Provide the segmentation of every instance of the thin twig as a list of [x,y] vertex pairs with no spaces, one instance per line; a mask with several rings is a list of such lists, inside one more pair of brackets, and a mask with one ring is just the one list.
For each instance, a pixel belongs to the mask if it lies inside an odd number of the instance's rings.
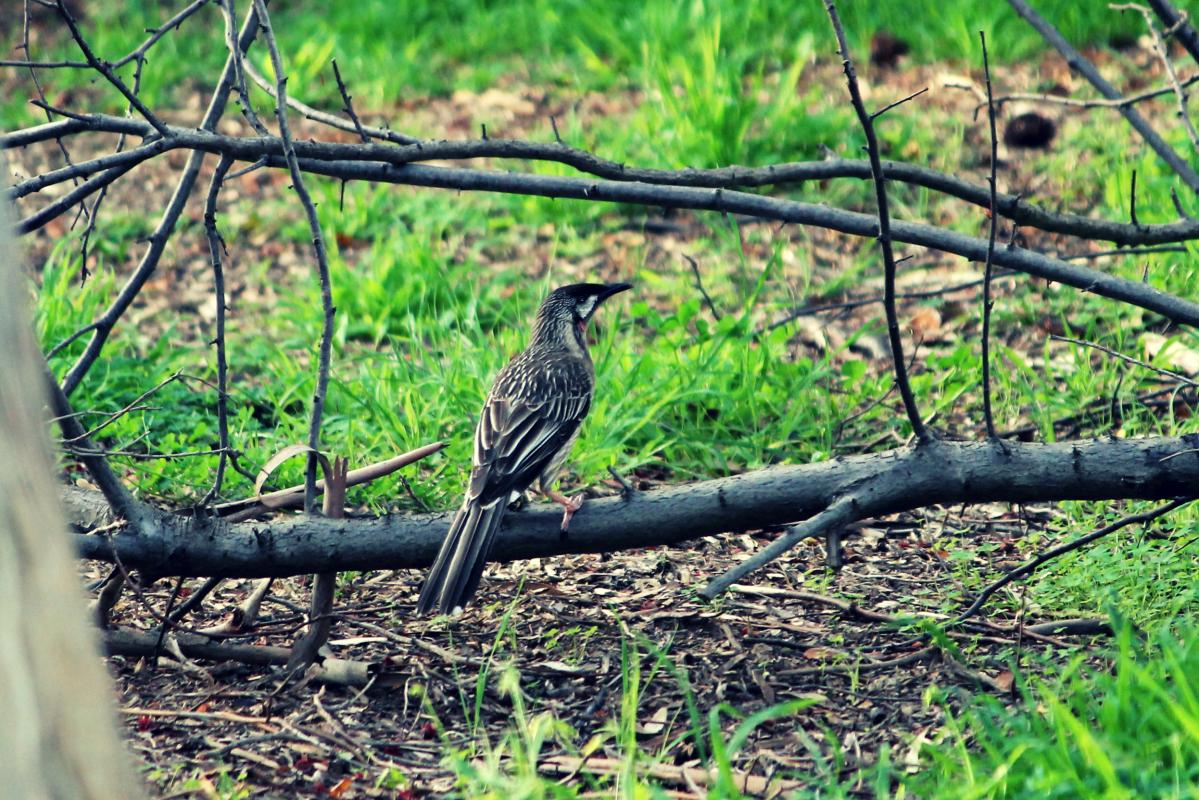
[[[80,460],[105,497],[114,514],[132,522],[141,522],[145,517],[143,507],[122,484],[103,455],[97,454],[80,454]],[[65,439],[78,442],[90,449],[91,445],[85,431],[73,413],[68,399],[51,375],[47,371],[47,381],[50,393],[50,405]]]
[[884,264],[884,302],[896,381],[914,436],[920,441],[927,439],[928,435],[908,379],[895,299],[896,264],[892,244],[889,209],[879,148],[872,117],[866,110],[859,88],[856,73],[835,3],[831,0],[826,0],[825,6],[835,33],[853,106],[865,135],[877,202],[878,220],[877,238],[882,252]]
[[[150,244],[134,272],[123,287],[117,297],[100,318],[89,325],[92,334],[85,349],[62,380],[62,390],[68,398],[94,364],[113,329],[155,270],[194,185],[204,158],[204,152],[192,151],[173,193],[150,240]],[[213,131],[225,108],[233,79],[233,59],[229,57],[200,126],[202,131]],[[249,47],[257,33],[257,16],[252,8],[248,14],[239,39],[239,45],[243,52]]]
[[[1031,93],[1016,93],[1004,95],[994,98],[995,107],[1000,108],[1006,103],[1016,101],[1045,103],[1085,109],[1105,108],[1114,109],[1135,104],[1169,94],[1175,91],[1173,86],[1166,86],[1114,99],[1083,99]],[[1181,86],[1185,88],[1199,82],[1199,73],[1181,81]],[[977,108],[981,109],[986,104],[981,102]]]
[[57,9],[67,26],[73,38],[91,67],[100,74],[122,94],[133,108],[165,138],[169,135],[165,124],[153,113],[115,72],[110,64],[100,60],[94,53],[79,29],[74,18],[62,0],[57,0]]
[[161,620],[158,636],[151,657],[151,666],[156,667],[158,658],[161,652],[163,644],[171,624],[171,614],[182,588],[184,580],[184,576],[179,576],[176,581],[174,588],[171,594]]
[[1129,210],[1130,218],[1130,222],[1135,228],[1140,226],[1137,215],[1137,170],[1133,169],[1131,173],[1130,184],[1130,206]]
[[[312,107],[295,98],[285,96],[285,103],[309,119],[346,132],[357,133],[357,126],[335,115]],[[363,125],[363,129],[372,137],[395,144],[410,145],[422,143],[420,139],[389,129]],[[277,89],[247,61],[243,66],[246,74],[261,88],[277,100]]]
[[238,92],[239,107],[247,121],[259,136],[269,137],[270,133],[256,112],[245,80],[245,63],[244,54],[238,44],[238,36],[234,0],[218,0],[225,20],[226,37],[226,46],[233,64],[234,89]]
[[1199,64],[1199,34],[1193,26],[1187,22],[1187,12],[1181,12],[1167,0],[1146,0],[1165,25],[1174,32],[1174,35],[1195,61]]
[[987,437],[993,441],[998,439],[993,418],[989,343],[991,314],[993,303],[991,299],[991,284],[998,223],[998,215],[996,211],[998,146],[992,84],[986,43],[985,32],[979,30],[986,86],[990,142],[990,163],[989,182],[991,202],[989,217],[988,243],[984,271],[982,320],[982,372],[984,413]]
[[1152,521],[1182,506],[1194,501],[1195,498],[1178,498],[1149,511],[1127,516],[1115,522],[1069,542],[1050,549],[1019,567],[1006,574],[983,589],[969,607],[949,624],[959,624],[977,613],[989,598],[1000,589],[1014,581],[1030,575],[1045,563],[1059,556],[1079,549],[1128,525]]
[[[789,323],[800,317],[821,313],[848,310],[868,305],[881,304],[884,300],[883,296],[878,295],[869,297],[855,299],[834,303],[829,303],[803,306],[790,311],[786,316],[763,327],[757,333],[773,330]],[[897,293],[897,300],[926,299],[950,294],[983,285],[983,278],[932,289]],[[1017,277],[1020,273],[1003,271],[992,276],[994,280]]]
[[1162,64],[1168,80],[1176,98],[1178,109],[1177,113],[1194,149],[1199,153],[1199,136],[1189,115],[1188,106],[1188,96],[1181,84],[1173,65],[1165,38],[1155,23],[1153,13],[1148,7],[1135,3],[1108,5],[1114,10],[1133,10],[1141,13],[1154,44],[1155,49]]
[[1103,257],[1134,255],[1140,255],[1188,252],[1187,247],[1180,245],[1167,245],[1159,247],[1121,248],[1086,253],[1062,254],[1057,257],[1065,261],[1076,260],[1086,260]]
[[227,463],[229,444],[228,405],[228,369],[226,351],[225,330],[226,300],[222,254],[224,245],[217,228],[216,218],[218,197],[226,175],[233,162],[231,156],[223,155],[218,163],[211,180],[204,211],[204,223],[214,279],[214,291],[216,306],[214,343],[216,348],[218,383],[216,392],[219,444],[220,453],[212,486],[199,505],[206,506],[220,494]]
[[715,319],[719,321],[721,316],[712,299],[705,289],[697,261],[691,255],[683,254],[684,259],[689,263],[695,278],[697,287],[707,306]]
[[104,421],[90,429],[70,438],[61,439],[60,443],[67,445],[74,445],[92,437],[122,417],[139,407],[141,402],[173,382],[179,380],[182,376],[182,372],[176,372],[143,393],[120,409],[107,415]]
[[1131,364],[1150,370],[1172,380],[1194,387],[1199,387],[1199,382],[1177,372],[1158,367],[1100,344],[1076,338],[1053,334],[1049,336],[1053,340],[1066,342],[1098,350]]
[[928,86],[921,89],[893,102],[870,114],[870,118],[872,121],[882,116],[889,111],[907,102],[928,92]]
[[[30,0],[25,0],[23,7],[22,32],[22,43],[16,48],[23,52],[27,60],[30,58]],[[40,102],[44,104],[46,100],[44,89],[34,67],[30,66],[27,71],[33,83],[37,99],[32,102],[36,105]],[[53,138],[65,162],[69,167],[72,163],[72,159],[65,144],[59,136]],[[48,123],[53,124],[53,116],[49,109],[43,108]],[[72,183],[77,183],[77,178],[72,178]],[[87,211],[85,206],[82,210],[85,215]]]
[[353,108],[352,103],[352,97],[348,94],[348,90],[342,78],[336,59],[332,59],[331,61],[337,85],[343,101],[343,108],[355,127],[363,143],[370,144],[371,138],[364,128]]
[[304,210],[312,236],[312,243],[319,275],[323,321],[315,389],[312,401],[308,438],[309,454],[306,473],[305,512],[311,514],[316,510],[316,486],[321,424],[327,390],[330,366],[334,313],[328,258],[319,220],[297,159],[287,118],[286,72],[280,55],[264,0],[253,0],[276,77],[276,114],[285,156],[295,192]]

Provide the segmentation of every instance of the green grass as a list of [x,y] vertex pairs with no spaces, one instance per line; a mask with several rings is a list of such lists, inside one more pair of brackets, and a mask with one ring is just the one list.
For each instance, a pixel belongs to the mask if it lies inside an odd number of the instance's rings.
[[[797,68],[797,58],[813,43],[821,53],[831,52],[829,24],[821,2],[741,4],[731,0],[692,0],[682,3],[647,3],[617,0],[599,2],[534,0],[504,3],[481,0],[397,4],[383,0],[324,5],[317,14],[299,0],[273,4],[271,13],[290,72],[289,90],[334,107],[341,106],[328,60],[336,57],[362,109],[388,108],[398,98],[468,88],[480,90],[512,74],[535,85],[575,92],[654,86],[654,77],[669,77],[673,65],[686,65],[685,73],[672,76],[685,84],[691,75],[733,74],[738,79]],[[873,32],[886,29],[908,40],[917,63],[945,59],[979,62],[978,29],[987,29],[996,60],[1020,60],[1045,49],[1040,38],[1004,4],[976,0],[947,7],[932,0],[912,0],[904,3],[844,3],[840,10],[854,50],[863,55]],[[152,51],[143,79],[143,97],[154,108],[182,86],[208,86],[224,58],[220,12],[213,5],[187,20],[179,35],[166,36]],[[141,42],[144,27],[173,15],[174,9],[149,0],[89,7],[79,22],[99,56],[116,60]],[[1138,20],[1114,12],[1085,10],[1063,0],[1041,4],[1038,9],[1076,43],[1104,43],[1115,33],[1139,33]],[[35,58],[79,57],[53,18],[43,11],[46,26],[58,34],[35,40]],[[33,118],[19,97],[3,106],[5,119]],[[49,85],[66,88],[84,80],[80,74],[57,73]],[[269,72],[265,48],[255,47],[252,58],[264,72]],[[114,89],[107,92],[110,111],[124,107]],[[735,131],[738,114],[719,111],[718,116]],[[132,64],[122,74],[132,81]]]
[[960,715],[947,707],[946,737],[931,752],[931,760],[919,774],[902,779],[914,796],[929,798],[1191,798],[1199,796],[1199,644],[1191,635],[1182,640],[1166,632],[1142,642],[1128,625],[1116,622],[1118,637],[1107,664],[1079,657],[1053,678],[1033,680],[1020,686],[1022,701],[1016,711],[990,697],[971,700]]

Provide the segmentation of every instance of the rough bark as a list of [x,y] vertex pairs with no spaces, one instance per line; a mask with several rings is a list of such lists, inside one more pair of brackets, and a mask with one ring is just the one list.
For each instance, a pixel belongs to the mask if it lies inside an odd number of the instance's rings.
[[0,199],[0,368],[0,450],[7,458],[0,475],[0,716],[0,770],[4,783],[0,795],[17,798],[77,800],[138,797],[137,785],[119,740],[110,700],[112,690],[98,656],[96,631],[85,623],[85,601],[76,578],[42,417],[45,401],[39,390],[47,382],[23,302],[30,295],[19,270],[7,200]]
[[[564,536],[559,530],[561,511],[537,508],[507,515],[491,557],[500,561],[567,553],[600,552],[678,543],[708,535],[779,525],[809,517],[848,491],[869,499],[871,515],[880,515],[932,505],[998,501],[1033,502],[1134,498],[1155,499],[1193,495],[1199,482],[1199,435],[1122,440],[1098,439],[1052,444],[930,441],[924,445],[812,464],[774,467],[736,476],[587,502]],[[298,517],[230,525],[219,520],[166,516],[146,534],[127,528],[110,535],[80,535],[76,541],[81,556],[112,561],[117,555],[125,565],[164,575],[263,577],[327,571],[415,568],[431,565],[450,518],[444,514],[340,520]]]

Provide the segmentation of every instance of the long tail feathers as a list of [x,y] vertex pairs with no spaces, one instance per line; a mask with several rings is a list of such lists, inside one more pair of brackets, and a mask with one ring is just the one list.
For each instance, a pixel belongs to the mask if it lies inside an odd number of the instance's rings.
[[417,608],[417,614],[428,614],[435,606],[439,613],[451,613],[455,608],[464,606],[476,591],[491,548],[492,542],[506,511],[506,504],[498,500],[486,508],[474,503],[465,504],[456,514],[432,568],[421,588]]

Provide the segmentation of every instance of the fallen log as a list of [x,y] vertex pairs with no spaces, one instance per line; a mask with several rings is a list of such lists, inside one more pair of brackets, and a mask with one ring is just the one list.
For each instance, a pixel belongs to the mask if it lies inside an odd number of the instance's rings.
[[[1108,438],[1059,443],[1007,443],[938,441],[813,464],[778,466],[718,479],[589,501],[573,519],[569,533],[559,532],[561,513],[548,505],[507,515],[490,558],[500,561],[574,553],[603,552],[680,543],[715,534],[781,526],[813,515],[847,492],[865,487],[895,497],[873,509],[876,516],[940,504],[1082,500],[1153,499],[1193,496],[1199,484],[1199,434],[1180,437]],[[232,524],[213,517],[173,515],[161,511],[152,524],[140,527],[109,525],[103,534],[77,536],[76,549],[81,557],[114,562],[155,575],[266,577],[333,571],[420,568],[431,564],[449,524],[449,514],[403,515],[339,520],[302,516]],[[95,522],[77,490],[68,505],[80,523]]]

